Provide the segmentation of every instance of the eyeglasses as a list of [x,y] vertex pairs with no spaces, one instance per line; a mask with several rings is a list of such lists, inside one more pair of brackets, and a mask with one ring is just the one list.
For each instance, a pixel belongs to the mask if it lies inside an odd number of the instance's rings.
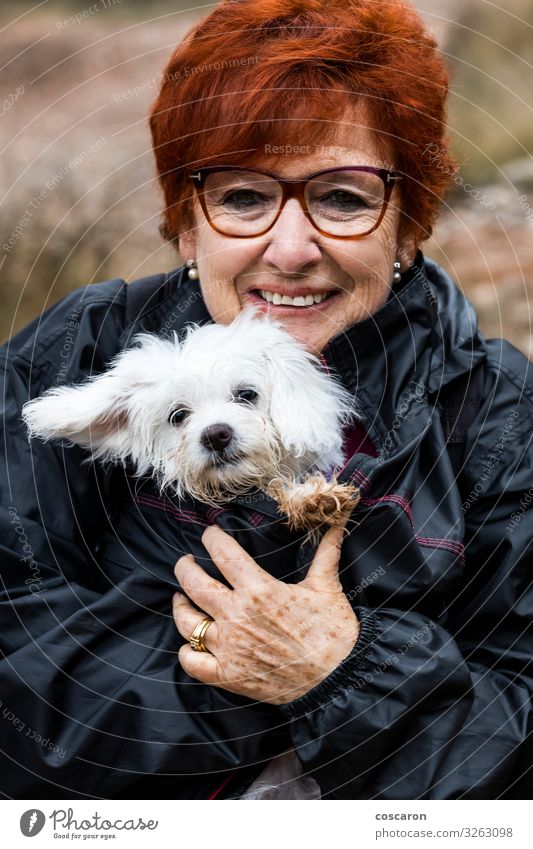
[[203,212],[210,226],[220,234],[240,238],[251,238],[265,234],[275,225],[287,200],[293,197],[297,199],[304,213],[316,230],[326,236],[342,239],[357,239],[368,235],[377,229],[384,218],[393,189],[402,176],[394,171],[366,166],[332,168],[317,172],[302,180],[287,180],[265,171],[227,165],[200,168],[188,177],[193,180]]

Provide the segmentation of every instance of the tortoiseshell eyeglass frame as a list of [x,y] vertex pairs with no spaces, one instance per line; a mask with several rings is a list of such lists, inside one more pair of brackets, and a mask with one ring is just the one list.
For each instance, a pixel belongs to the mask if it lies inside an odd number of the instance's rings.
[[[255,238],[268,232],[276,223],[288,199],[293,197],[297,199],[304,213],[314,228],[324,236],[337,239],[358,239],[366,237],[378,229],[386,213],[393,189],[398,181],[402,179],[402,175],[395,171],[369,166],[348,166],[326,169],[315,172],[304,179],[298,180],[284,179],[268,171],[255,168],[227,165],[203,167],[188,175],[194,184],[200,204],[206,219],[212,228],[221,235],[230,236],[234,238]],[[313,219],[306,205],[305,198],[305,188],[308,182],[320,176],[345,171],[354,171],[374,174],[382,179],[384,186],[384,193],[383,202],[379,217],[373,226],[364,232],[346,236],[330,233],[319,227]],[[239,171],[259,174],[273,179],[280,185],[282,192],[280,207],[273,221],[264,230],[251,234],[242,234],[228,233],[216,225],[209,217],[203,189],[207,178],[210,174],[230,171]]]

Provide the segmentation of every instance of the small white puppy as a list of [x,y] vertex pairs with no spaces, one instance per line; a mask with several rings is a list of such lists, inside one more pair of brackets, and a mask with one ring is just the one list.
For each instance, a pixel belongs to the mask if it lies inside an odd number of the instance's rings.
[[352,485],[338,484],[332,474],[343,465],[341,426],[355,414],[351,395],[326,373],[319,360],[287,334],[277,322],[246,309],[230,324],[188,325],[184,339],[164,339],[149,333],[137,334],[131,347],[117,355],[107,371],[72,387],[55,387],[24,405],[22,412],[30,437],[61,438],[89,449],[92,458],[115,463],[131,460],[138,475],[153,474],[161,490],[170,489],[180,498],[188,494],[205,503],[218,504],[254,486],[275,498],[292,528],[312,530],[323,523],[335,524],[352,511],[360,495]]

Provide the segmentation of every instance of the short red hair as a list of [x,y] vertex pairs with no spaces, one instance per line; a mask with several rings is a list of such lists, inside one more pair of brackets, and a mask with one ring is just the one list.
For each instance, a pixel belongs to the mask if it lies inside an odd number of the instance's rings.
[[157,168],[166,203],[162,233],[169,241],[193,227],[192,186],[187,174],[197,166],[227,162],[258,166],[266,160],[265,145],[332,144],[338,128],[337,123],[350,107],[365,104],[379,147],[405,177],[400,183],[402,215],[399,234],[414,237],[416,245],[428,238],[456,165],[447,146],[445,101],[448,89],[448,72],[434,38],[428,34],[419,15],[401,0],[225,0],[189,32],[173,53],[164,73],[161,90],[150,112],[150,125]]

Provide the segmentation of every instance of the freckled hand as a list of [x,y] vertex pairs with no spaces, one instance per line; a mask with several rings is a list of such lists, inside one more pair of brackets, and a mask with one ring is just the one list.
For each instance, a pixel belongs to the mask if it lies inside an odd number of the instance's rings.
[[330,674],[351,651],[359,635],[359,623],[342,589],[338,574],[341,544],[345,528],[343,524],[329,529],[321,541],[306,576],[300,583],[290,585],[276,579],[263,570],[234,539],[217,526],[207,528],[201,539],[213,560],[232,588],[228,588],[206,574],[190,554],[179,558],[174,571],[185,595],[177,592],[173,599],[173,612],[178,631],[188,642],[197,625],[208,616],[213,620],[205,632],[204,641],[207,652],[195,651],[189,642],[180,648],[179,660],[185,672],[200,681],[264,702],[282,704],[302,696]]

